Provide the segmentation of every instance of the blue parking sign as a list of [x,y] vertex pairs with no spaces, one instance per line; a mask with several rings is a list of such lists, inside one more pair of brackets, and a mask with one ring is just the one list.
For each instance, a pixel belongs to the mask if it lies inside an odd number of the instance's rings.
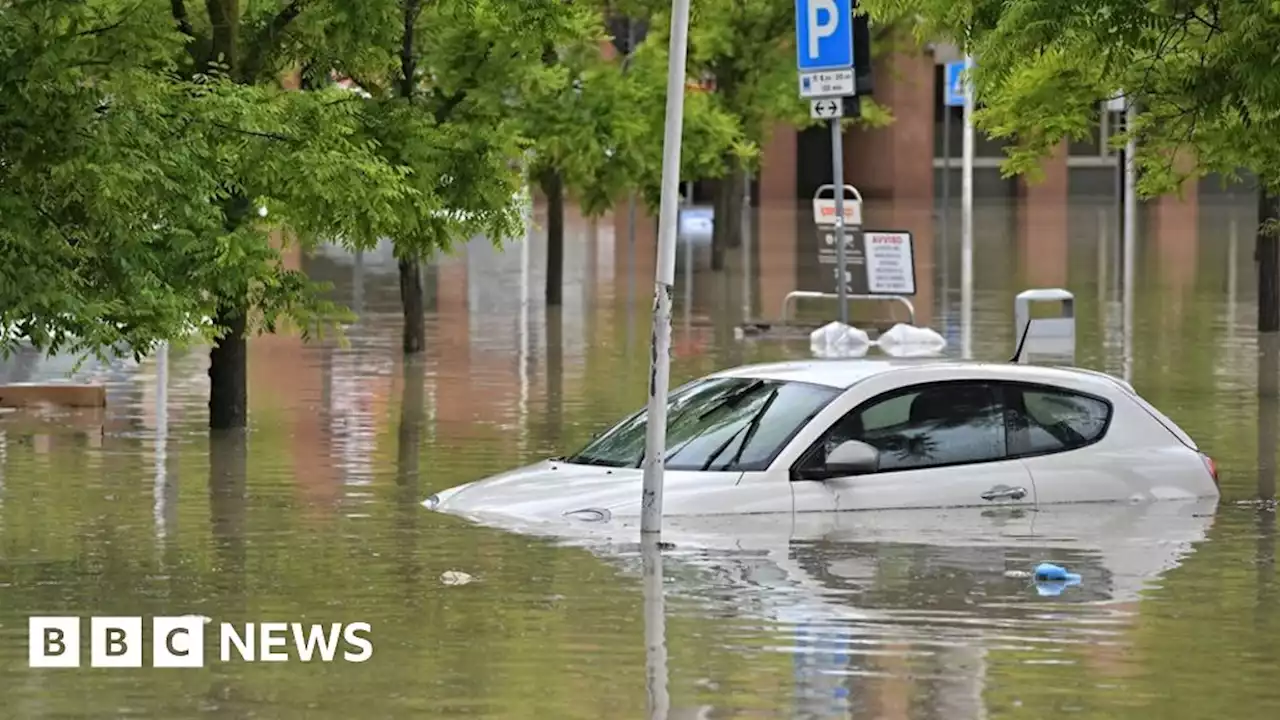
[[853,29],[852,0],[795,0],[795,8],[798,68],[801,72],[848,69],[853,67]]
[[965,90],[962,77],[966,64],[964,60],[945,63],[945,86],[944,101],[947,106],[956,107],[962,107],[965,103]]

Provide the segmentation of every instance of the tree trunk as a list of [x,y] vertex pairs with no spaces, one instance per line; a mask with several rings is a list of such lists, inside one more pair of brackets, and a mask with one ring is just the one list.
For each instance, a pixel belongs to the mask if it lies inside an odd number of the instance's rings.
[[1256,241],[1255,259],[1257,263],[1258,281],[1258,333],[1280,331],[1280,238],[1273,229],[1269,227],[1269,221],[1280,219],[1277,209],[1277,197],[1270,195],[1265,186],[1259,189],[1258,209],[1260,223]]
[[397,451],[397,486],[416,496],[419,477],[419,458],[425,421],[425,363],[421,357],[409,357],[404,359],[402,370],[402,402],[399,421]]
[[736,157],[727,157],[725,161],[729,169],[726,175],[715,184],[714,199],[714,217],[712,251],[712,270],[719,271],[724,269],[725,251],[730,248],[736,248],[741,245],[743,196],[746,180],[745,169]]
[[215,324],[226,332],[215,344],[210,353],[210,366],[208,372],[210,378],[209,425],[211,429],[220,430],[242,428],[247,425],[247,310],[242,303],[225,301],[219,306],[215,319]]
[[563,418],[564,382],[563,325],[562,309],[558,307],[548,307],[545,312],[546,331],[546,426],[549,439],[554,446],[559,447],[563,445],[564,422]]
[[[210,364],[208,372],[210,378],[209,427],[216,430],[245,427],[247,423],[247,323],[248,312],[247,288],[220,299],[214,319],[215,326],[223,330],[223,336],[217,340],[210,352]],[[225,231],[229,234],[235,232],[248,217],[251,203],[248,198],[237,194],[226,199],[222,204]]]
[[218,569],[215,585],[220,591],[223,600],[233,607],[242,603],[245,584],[247,492],[247,437],[244,428],[227,429],[210,432],[208,450],[209,474],[208,478],[210,526]]
[[563,295],[564,235],[564,207],[565,203],[563,179],[558,171],[551,170],[544,173],[540,181],[541,188],[547,199],[548,210],[545,302],[547,307],[558,307],[562,305]]
[[403,314],[402,346],[404,354],[411,355],[425,351],[425,304],[422,280],[421,263],[416,259],[401,259],[398,264],[399,272],[399,283]]

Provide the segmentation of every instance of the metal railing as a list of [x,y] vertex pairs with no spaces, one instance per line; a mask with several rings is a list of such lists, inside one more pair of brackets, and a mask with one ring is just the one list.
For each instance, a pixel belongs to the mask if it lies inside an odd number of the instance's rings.
[[[785,296],[782,306],[782,324],[789,324],[792,318],[792,310],[796,300],[803,299],[828,299],[839,300],[839,295],[835,293],[828,293],[813,291],[805,291],[797,290],[789,293]],[[894,295],[870,295],[850,294],[845,297],[849,300],[894,301],[903,305],[907,310],[910,325],[915,325],[916,315],[913,303],[907,297]]]

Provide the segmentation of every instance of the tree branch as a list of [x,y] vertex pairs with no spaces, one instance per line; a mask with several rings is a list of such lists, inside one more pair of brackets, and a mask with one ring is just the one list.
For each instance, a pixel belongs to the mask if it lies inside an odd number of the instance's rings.
[[400,97],[412,100],[416,84],[416,58],[414,53],[415,31],[416,23],[420,10],[420,0],[404,0],[403,29],[400,58],[401,62],[401,70]]
[[273,43],[302,11],[305,0],[293,0],[266,25],[255,39],[255,44],[264,46]]
[[93,28],[76,33],[73,37],[90,37],[104,34],[119,28],[125,24],[137,8],[128,11],[125,15],[115,22],[105,26]]
[[52,229],[62,237],[70,248],[77,248],[80,243],[79,239],[72,236],[65,231],[57,220],[37,202],[33,199],[28,199],[28,205],[38,213],[42,218],[48,222]]
[[[466,99],[468,88],[462,88],[445,97],[437,88],[436,96],[442,99],[442,104],[435,109],[433,115],[437,124],[444,124],[456,109]],[[466,77],[471,80],[490,58],[495,47],[495,43],[490,41],[480,58],[472,67]],[[544,63],[546,58],[544,52]],[[513,57],[517,54],[513,53]]]
[[197,39],[186,10],[184,0],[170,0],[171,8],[171,13],[180,31],[193,40]]
[[266,57],[275,49],[278,42],[289,26],[300,14],[309,0],[292,0],[269,22],[260,28],[249,47],[246,59],[241,76],[245,82],[254,82],[264,66]]
[[297,138],[292,137],[285,135],[276,133],[248,130],[216,121],[210,121],[210,124],[217,128],[243,135],[282,142],[288,142],[292,143],[297,142]]

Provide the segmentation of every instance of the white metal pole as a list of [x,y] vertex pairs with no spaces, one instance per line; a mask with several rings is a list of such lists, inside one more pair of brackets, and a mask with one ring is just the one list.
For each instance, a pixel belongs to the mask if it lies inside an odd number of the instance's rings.
[[530,306],[529,291],[531,267],[530,247],[535,235],[535,230],[532,204],[526,206],[524,214],[525,232],[521,245],[520,291],[518,349],[518,374],[520,389],[518,409],[521,429],[519,446],[521,451],[527,450],[528,434],[525,430],[527,426],[530,385],[529,371],[530,343]]
[[168,415],[167,389],[169,382],[169,342],[161,342],[157,350],[156,367],[155,411],[156,415],[154,501],[153,511],[157,538],[162,539],[168,535],[167,520],[169,509],[166,505],[167,465],[167,437]]
[[677,223],[679,207],[679,183],[690,0],[674,0],[672,6],[669,52],[660,213],[651,344],[651,370],[648,396],[646,446],[644,455],[641,527],[641,533],[661,533],[662,497],[670,365],[671,321],[671,297],[674,278]]
[[[635,278],[636,232],[636,209],[637,193],[633,190],[629,193],[628,202],[627,249],[627,275],[628,279],[627,292],[627,301],[629,310],[634,302]],[[629,70],[636,43],[636,35],[633,19],[627,18],[627,52],[623,66],[623,74]],[[632,327],[629,323],[628,328],[628,348],[630,345]],[[628,315],[628,321],[632,316]]]
[[1229,222],[1228,241],[1227,306],[1227,335],[1230,340],[1234,340],[1235,328],[1235,311],[1238,292],[1238,223],[1236,218],[1232,217]]
[[[942,296],[940,305],[943,317],[947,317],[949,322],[949,222],[949,206],[951,201],[950,184],[950,174],[952,167],[952,148],[950,135],[952,126],[951,105],[944,101],[943,158],[941,227],[940,258],[942,269]],[[946,100],[950,98],[950,91]]]
[[844,212],[843,137],[840,117],[829,120],[832,152],[833,179],[835,198],[835,234],[837,253],[837,293],[839,305],[839,319],[842,324],[848,324],[847,260],[845,237],[846,232]]
[[[694,284],[693,272],[694,264],[693,240],[689,237],[684,237],[684,286],[683,309],[684,323],[687,329],[691,323],[691,315],[693,302]],[[693,203],[694,183],[686,182],[683,204],[685,211],[691,210]],[[679,234],[677,230],[677,240]]]
[[657,535],[646,535],[641,538],[643,577],[644,630],[646,650],[646,687],[648,699],[648,717],[652,720],[666,720],[670,708],[670,698],[668,686],[668,653],[666,644],[664,576],[663,559]]
[[966,56],[964,91],[962,158],[962,196],[961,307],[962,355],[964,359],[972,359],[973,284],[973,178],[975,147],[975,133],[973,121],[973,113],[975,100],[973,81],[968,75],[973,69],[972,57]]
[[752,178],[751,174],[747,172],[744,187],[744,192],[741,224],[742,232],[742,298],[743,302],[742,313],[742,320],[744,324],[751,318],[752,252],[752,214],[751,191]]
[[[1136,141],[1131,135],[1126,144],[1125,155],[1123,213],[1123,297],[1122,306],[1125,347],[1123,370],[1123,376],[1127,383],[1132,380],[1133,347],[1134,282],[1136,261],[1135,254],[1137,206],[1136,189],[1137,174],[1136,165]],[[1126,104],[1126,132],[1132,132],[1136,124],[1137,110],[1131,98]]]

